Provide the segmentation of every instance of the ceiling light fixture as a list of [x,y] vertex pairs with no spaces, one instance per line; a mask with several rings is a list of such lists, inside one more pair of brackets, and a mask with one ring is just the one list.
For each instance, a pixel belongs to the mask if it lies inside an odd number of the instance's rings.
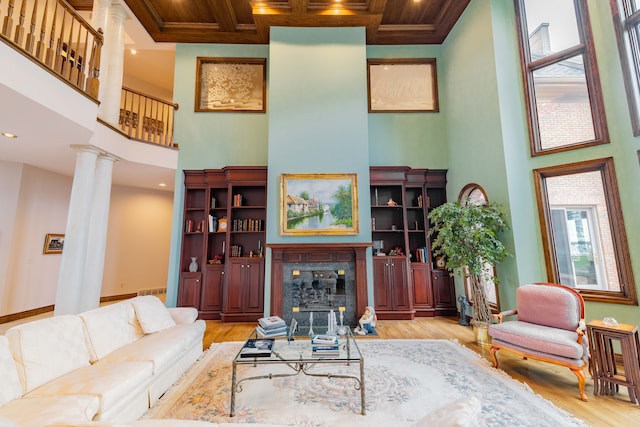
[[130,51],[131,55],[135,55],[137,54],[137,50],[135,49],[130,49]]
[[162,182],[158,185],[161,187],[165,187],[168,186],[164,183]]
[[0,135],[4,136],[5,137],[14,139],[18,137],[16,136],[18,135],[10,133],[6,132],[2,132]]

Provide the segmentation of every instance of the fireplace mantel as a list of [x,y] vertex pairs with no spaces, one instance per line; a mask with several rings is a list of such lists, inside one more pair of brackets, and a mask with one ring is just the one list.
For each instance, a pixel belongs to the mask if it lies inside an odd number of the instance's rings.
[[325,262],[353,262],[355,266],[356,305],[357,313],[362,313],[368,304],[368,298],[366,264],[366,249],[372,245],[371,243],[285,243],[281,244],[267,244],[266,246],[271,249],[271,315],[283,316],[283,271],[284,263]]

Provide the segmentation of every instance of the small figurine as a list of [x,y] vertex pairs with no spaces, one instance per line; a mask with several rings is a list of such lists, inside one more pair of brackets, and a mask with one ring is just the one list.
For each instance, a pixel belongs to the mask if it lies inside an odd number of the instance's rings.
[[390,198],[387,203],[388,206],[396,206],[398,205],[397,202],[396,202],[391,198]]
[[354,329],[354,332],[360,335],[365,335],[375,333],[375,329],[377,321],[377,317],[374,310],[371,306],[365,307],[365,311],[359,320],[359,326]]

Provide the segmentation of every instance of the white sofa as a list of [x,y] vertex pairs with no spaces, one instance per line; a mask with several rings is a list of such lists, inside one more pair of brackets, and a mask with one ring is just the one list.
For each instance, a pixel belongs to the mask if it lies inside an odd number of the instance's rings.
[[87,423],[92,420],[115,423],[127,423],[135,421],[153,405],[159,398],[203,352],[204,321],[197,320],[197,310],[190,308],[166,308],[160,300],[153,296],[142,296],[105,306],[76,315],[62,315],[22,324],[9,329],[4,336],[0,336],[0,427],[4,424],[23,427]]

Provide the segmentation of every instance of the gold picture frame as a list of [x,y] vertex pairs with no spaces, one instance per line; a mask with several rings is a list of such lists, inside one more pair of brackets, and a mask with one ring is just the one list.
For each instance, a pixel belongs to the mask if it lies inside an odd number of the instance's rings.
[[368,111],[372,113],[407,112],[439,112],[436,58],[401,58],[399,59],[367,59],[368,100]]
[[358,197],[357,178],[357,173],[324,173],[320,174],[281,174],[281,235],[354,235],[359,233]]
[[266,112],[266,58],[233,58],[211,57],[197,57],[197,64],[195,98],[195,112]]
[[43,254],[61,254],[63,250],[65,234],[46,234],[44,243]]

